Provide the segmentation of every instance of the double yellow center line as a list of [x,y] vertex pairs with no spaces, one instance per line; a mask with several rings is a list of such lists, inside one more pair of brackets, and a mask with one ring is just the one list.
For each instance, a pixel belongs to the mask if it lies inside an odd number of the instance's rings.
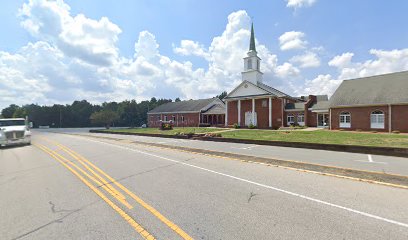
[[[106,196],[103,192],[98,189],[99,186],[113,197],[119,202],[129,209],[134,208],[126,199],[125,195],[126,194],[157,218],[181,237],[181,238],[190,240],[194,238],[191,237],[179,227],[164,216],[154,208],[125,187],[87,159],[69,148],[57,142],[44,138],[43,139],[53,144],[74,159],[81,165],[79,166],[73,161],[69,160],[65,157],[57,152],[41,144],[33,144],[42,150],[59,162],[76,176],[111,207],[125,220],[145,239],[155,239],[155,237],[146,230],[122,209]],[[121,193],[118,189],[123,190],[124,194]],[[96,185],[95,187],[90,181],[94,182]],[[118,188],[116,189],[113,184]],[[88,171],[87,173],[84,169]]]

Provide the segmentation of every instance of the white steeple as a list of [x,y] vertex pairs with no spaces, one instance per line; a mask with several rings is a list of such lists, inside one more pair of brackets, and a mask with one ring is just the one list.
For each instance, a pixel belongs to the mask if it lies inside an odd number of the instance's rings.
[[263,73],[261,72],[260,71],[260,60],[261,60],[257,55],[257,53],[255,45],[255,41],[253,24],[252,22],[251,30],[251,34],[249,50],[247,54],[247,57],[244,58],[244,70],[242,73],[242,80],[245,81],[245,80],[257,85],[258,82],[262,83],[262,77]]

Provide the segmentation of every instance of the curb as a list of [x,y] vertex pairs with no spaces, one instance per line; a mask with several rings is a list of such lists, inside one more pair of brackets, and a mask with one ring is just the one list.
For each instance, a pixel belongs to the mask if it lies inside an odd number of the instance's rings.
[[[408,176],[361,170],[345,168],[302,162],[291,160],[276,159],[261,157],[257,157],[246,155],[209,150],[186,147],[175,146],[156,143],[150,143],[132,140],[127,142],[136,144],[180,151],[227,159],[236,160],[244,162],[256,163],[285,168],[305,172],[348,179],[394,187],[405,189],[408,189]],[[112,137],[89,136],[95,138],[99,138],[116,141],[121,141],[124,140]]]
[[88,132],[95,133],[105,133],[123,135],[131,135],[144,136],[155,137],[168,138],[187,139],[207,141],[220,142],[227,142],[247,144],[251,144],[271,146],[298,148],[321,150],[335,151],[340,152],[346,152],[368,154],[381,155],[386,156],[403,157],[408,158],[408,148],[377,147],[369,146],[344,145],[336,144],[325,144],[313,143],[293,142],[275,141],[257,140],[241,139],[229,138],[207,137],[202,136],[184,135],[180,136],[160,134],[137,133],[121,132],[98,130],[91,130]]

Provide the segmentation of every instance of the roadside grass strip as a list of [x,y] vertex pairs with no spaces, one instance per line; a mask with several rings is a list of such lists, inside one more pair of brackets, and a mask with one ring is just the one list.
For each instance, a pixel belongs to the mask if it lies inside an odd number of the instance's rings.
[[[90,176],[85,172],[81,171],[82,169],[79,168],[81,172],[87,176],[94,180],[95,183],[103,188],[108,192],[113,192],[110,194],[123,203],[122,201],[126,202],[125,200],[125,196],[115,189],[112,185],[113,184],[122,191],[127,194],[141,206],[147,210],[153,215],[181,237],[186,240],[190,240],[194,239],[190,236],[178,226],[164,216],[158,211],[135,194],[121,184],[87,159],[78,153],[67,147],[55,141],[49,140],[51,139],[41,138],[53,144],[63,151],[65,152],[77,161],[101,181],[101,182]],[[133,208],[131,205],[129,209]]]
[[74,168],[70,167],[67,163],[72,163],[72,162],[59,154],[43,145],[39,144],[33,144],[37,147],[42,150],[60,163],[77,177],[87,186],[93,191],[113,209],[139,234],[144,239],[150,240],[154,240],[156,238],[146,230],[122,209],[113,202],[103,193],[99,189],[93,185],[87,180],[78,172]]
[[351,208],[332,203],[326,201],[311,197],[272,186],[253,181],[235,176],[220,172],[209,169],[181,161],[176,160],[166,157],[132,148],[116,144],[103,141],[97,140],[88,139],[88,141],[104,144],[112,146],[145,155],[172,162],[211,173],[243,182],[286,194],[309,201],[316,203],[343,210],[348,212],[380,221],[389,223],[401,227],[408,228],[408,224],[369,213]]

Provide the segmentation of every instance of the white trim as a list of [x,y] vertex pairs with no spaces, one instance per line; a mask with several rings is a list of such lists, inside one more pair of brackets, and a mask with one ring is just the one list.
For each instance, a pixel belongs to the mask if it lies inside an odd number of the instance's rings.
[[241,126],[241,100],[238,100],[237,104],[238,106],[237,105],[238,109],[238,126]]
[[255,122],[255,98],[253,98],[252,101],[252,122],[255,126],[256,125]]
[[268,122],[269,120],[268,124],[269,122],[269,127],[272,128],[272,99],[273,98],[269,97],[269,106],[268,104],[269,110],[269,117]]
[[229,101],[225,100],[226,111],[225,116],[225,126],[228,126],[228,102]]

